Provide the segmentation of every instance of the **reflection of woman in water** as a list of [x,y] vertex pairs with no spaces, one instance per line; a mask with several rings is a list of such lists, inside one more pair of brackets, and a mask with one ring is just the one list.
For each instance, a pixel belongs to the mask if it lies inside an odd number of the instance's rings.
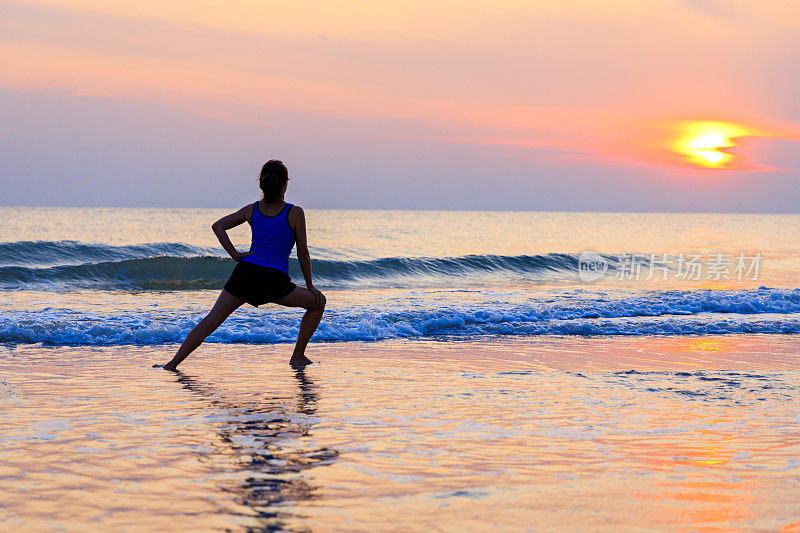
[[[232,312],[245,303],[257,306],[270,302],[290,307],[301,307],[307,310],[301,321],[296,344],[290,362],[293,367],[302,367],[312,363],[303,352],[321,320],[326,301],[325,296],[313,286],[310,259],[307,244],[305,216],[302,208],[284,202],[289,177],[287,169],[281,161],[271,159],[262,168],[259,178],[259,186],[263,193],[262,199],[216,221],[211,227],[223,247],[237,264],[212,309],[190,332],[171,361],[164,365],[164,369],[173,370],[212,333],[223,323]],[[245,222],[251,224],[252,240],[250,251],[245,254],[236,250],[226,231]],[[288,257],[296,242],[297,256],[307,288],[297,287],[288,276]]]
[[[202,382],[177,370],[177,382],[201,398],[204,410],[216,420],[212,425],[219,438],[197,453],[201,462],[218,474],[222,480],[218,486],[225,492],[232,495],[237,508],[230,513],[241,514],[238,508],[242,504],[250,508],[249,515],[258,521],[258,527],[248,527],[246,531],[293,531],[292,525],[303,518],[292,505],[317,498],[317,488],[313,482],[314,467],[332,464],[338,457],[339,451],[325,447],[310,447],[313,422],[308,418],[315,414],[319,398],[316,385],[307,377],[301,368],[294,373],[298,388],[295,407],[292,400],[281,394],[267,396],[238,394],[217,390],[213,384]],[[297,417],[295,413],[303,413],[306,417]]]

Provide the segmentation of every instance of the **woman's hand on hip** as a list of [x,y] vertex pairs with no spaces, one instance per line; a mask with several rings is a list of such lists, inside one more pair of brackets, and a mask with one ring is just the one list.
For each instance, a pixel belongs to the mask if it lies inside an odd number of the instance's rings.
[[237,262],[238,262],[245,257],[252,255],[253,252],[240,252],[236,251],[230,256]]

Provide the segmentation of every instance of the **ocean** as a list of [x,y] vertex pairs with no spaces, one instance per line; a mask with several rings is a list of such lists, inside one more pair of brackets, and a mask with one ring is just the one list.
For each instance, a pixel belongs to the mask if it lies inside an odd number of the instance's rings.
[[[328,295],[329,306],[314,342],[369,341],[403,338],[471,338],[484,336],[796,333],[800,330],[800,215],[593,214],[589,213],[377,211],[309,210],[307,217],[315,284]],[[209,308],[234,266],[211,233],[209,224],[227,212],[211,209],[31,208],[0,208],[4,222],[0,240],[1,342],[13,344],[82,345],[166,344],[179,342]],[[206,342],[267,344],[292,342],[297,332],[296,312],[269,306],[261,309],[242,308]],[[581,269],[583,256],[600,260],[603,276],[590,280]],[[249,248],[247,225],[232,230],[240,250]],[[296,281],[303,281],[295,258],[289,272]]]
[[[306,210],[315,284],[327,294],[328,308],[306,354],[316,363],[296,373],[287,364],[302,312],[275,306],[241,307],[174,374],[152,366],[169,360],[185,335],[209,310],[233,267],[209,229],[227,209],[2,207],[0,251],[0,529],[32,531],[621,531],[800,530],[800,337],[800,215],[784,215]],[[240,251],[248,249],[250,229],[245,225],[230,232]],[[296,259],[289,260],[292,278],[302,284]]]

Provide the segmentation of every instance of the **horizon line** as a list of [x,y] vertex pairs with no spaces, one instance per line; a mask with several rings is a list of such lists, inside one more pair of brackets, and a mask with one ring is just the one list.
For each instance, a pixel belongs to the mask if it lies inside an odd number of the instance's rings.
[[[643,211],[629,210],[575,210],[553,209],[485,209],[445,208],[441,209],[427,208],[383,208],[303,207],[303,209],[322,211],[326,210],[333,211],[405,211],[458,212],[485,212],[502,213],[506,212],[527,213],[565,213],[598,214],[670,214],[701,215],[800,215],[800,211],[796,212],[770,212],[748,211],[688,211],[666,210]],[[227,207],[193,206],[143,206],[93,205],[0,205],[0,209],[11,208],[50,209],[54,208],[61,209],[206,209],[221,210],[232,209]]]

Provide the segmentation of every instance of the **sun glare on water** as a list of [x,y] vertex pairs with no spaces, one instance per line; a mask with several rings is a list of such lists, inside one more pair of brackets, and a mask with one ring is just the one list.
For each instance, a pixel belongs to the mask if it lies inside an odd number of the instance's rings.
[[683,126],[680,138],[672,144],[672,148],[689,162],[694,165],[707,168],[731,168],[737,156],[725,150],[739,145],[735,139],[751,134],[748,130],[741,126],[735,124],[723,122],[701,121],[699,122],[688,122]]

